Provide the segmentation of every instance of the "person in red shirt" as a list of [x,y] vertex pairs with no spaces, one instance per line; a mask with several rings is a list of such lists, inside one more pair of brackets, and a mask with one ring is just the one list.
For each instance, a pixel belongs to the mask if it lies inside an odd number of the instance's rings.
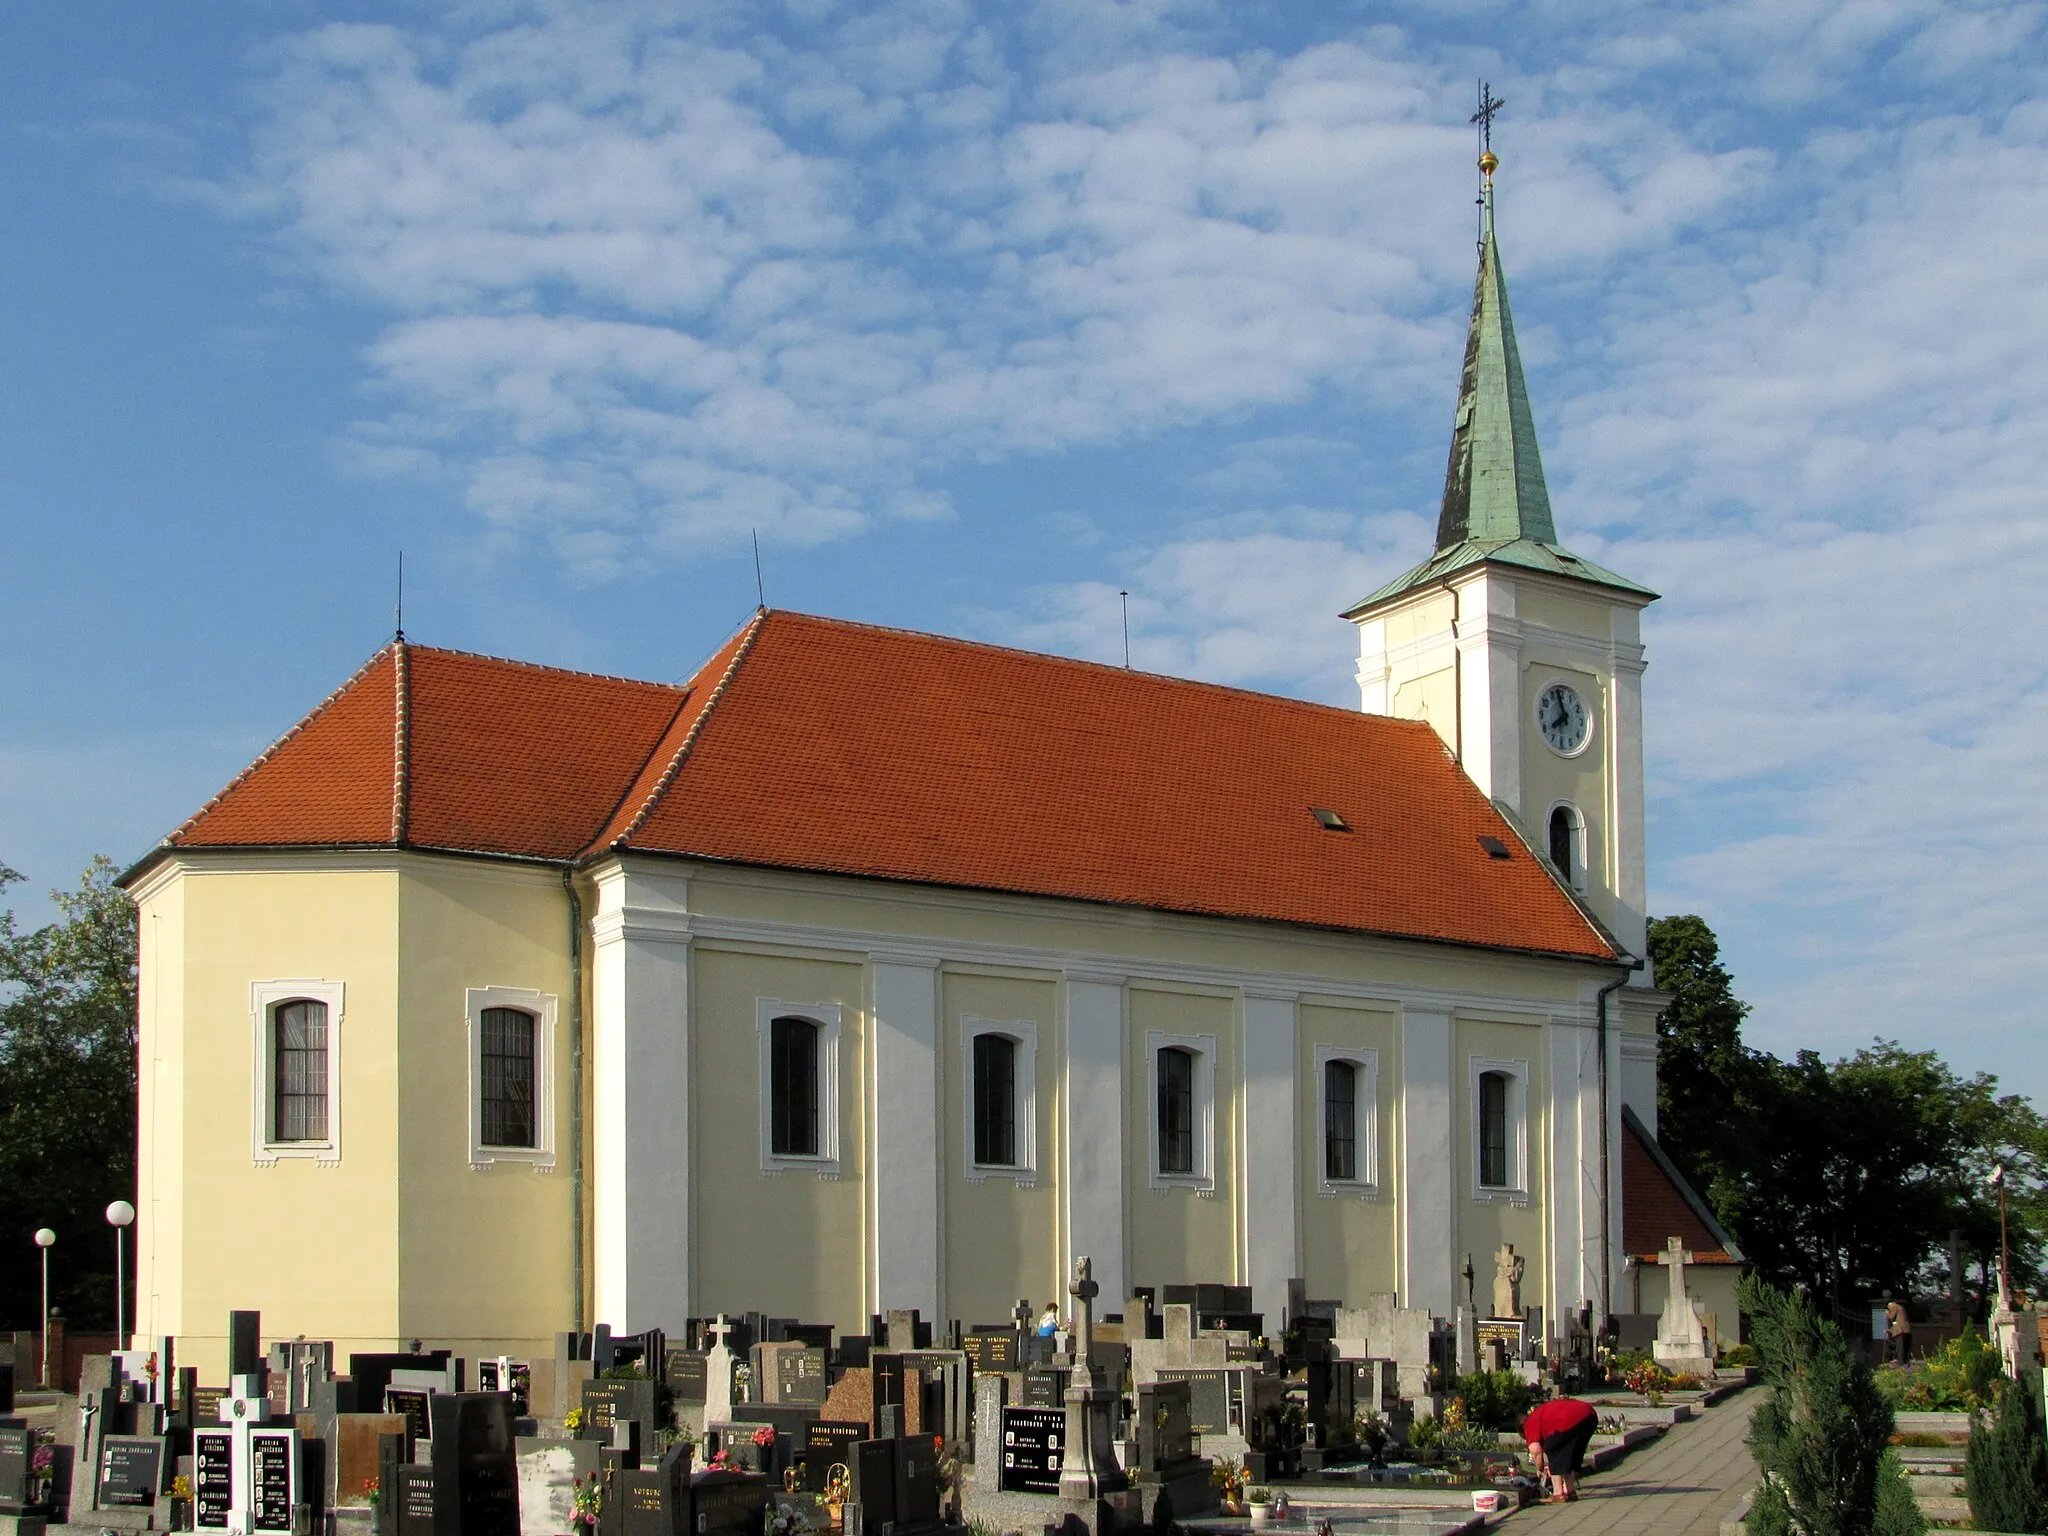
[[1550,1489],[1545,1502],[1558,1503],[1576,1500],[1579,1471],[1597,1424],[1597,1413],[1588,1403],[1562,1397],[1539,1404],[1526,1418],[1521,1430],[1537,1470]]

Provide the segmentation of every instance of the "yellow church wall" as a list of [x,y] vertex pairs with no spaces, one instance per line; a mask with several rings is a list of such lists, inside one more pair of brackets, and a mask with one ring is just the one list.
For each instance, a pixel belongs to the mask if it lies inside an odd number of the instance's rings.
[[[1058,1090],[1062,1043],[1058,1027],[1059,991],[1056,977],[994,974],[948,969],[941,973],[940,1153],[945,1181],[944,1297],[947,1314],[971,1322],[1003,1322],[1019,1298],[1041,1301],[1060,1286],[1058,1251]],[[969,1179],[971,1099],[967,1040],[970,1020],[1028,1021],[1035,1026],[1035,1177],[1030,1188],[1000,1173]]]
[[[1477,1277],[1475,1293],[1481,1306],[1490,1310],[1495,1254],[1502,1243],[1511,1243],[1526,1262],[1521,1294],[1523,1305],[1543,1305],[1547,1320],[1557,1315],[1545,1281],[1551,1270],[1545,1239],[1545,1206],[1552,1173],[1548,1156],[1548,1122],[1542,1108],[1549,1098],[1542,1027],[1461,1015],[1454,1024],[1453,1087],[1453,1159],[1456,1170],[1457,1256],[1460,1270],[1468,1253]],[[1529,1198],[1522,1202],[1479,1194],[1477,1182],[1477,1061],[1507,1062],[1526,1075],[1523,1099],[1522,1186]]]
[[1572,635],[1596,638],[1606,637],[1611,631],[1613,605],[1604,601],[1584,598],[1557,588],[1539,579],[1524,578],[1516,583],[1516,617],[1526,626],[1540,626]]
[[1429,722],[1449,746],[1455,729],[1456,699],[1456,672],[1451,666],[1445,667],[1403,680],[1395,688],[1391,710],[1393,716],[1401,719]]
[[1082,956],[1089,964],[1123,968],[1139,986],[1149,970],[1168,976],[1179,970],[1273,976],[1298,975],[1393,995],[1409,987],[1502,997],[1577,1011],[1587,967],[1481,950],[1321,932],[1282,925],[1120,909],[1082,903],[708,865],[690,865],[690,906],[701,919],[733,919],[769,933],[828,934],[851,950],[875,942],[908,941],[992,948],[1025,963],[1041,955],[1049,966]]
[[[857,1329],[865,1325],[864,1155],[867,1138],[863,1109],[866,1045],[864,965],[749,951],[700,942],[695,949],[691,976],[692,1253],[695,1315],[756,1310]],[[838,1074],[840,1175],[829,1179],[804,1171],[767,1172],[762,1169],[757,1001],[766,997],[789,1003],[838,1004],[841,1010]]]
[[1456,600],[1449,594],[1437,589],[1423,600],[1388,612],[1384,618],[1386,646],[1390,651],[1428,637],[1448,633],[1453,622]]
[[[572,1238],[569,1170],[570,1076],[567,902],[556,871],[449,859],[409,862],[399,892],[401,1034],[397,1094],[401,1168],[399,1332],[469,1356],[550,1348],[553,1332],[572,1326]],[[532,991],[554,1001],[551,1048],[554,1167],[544,1172],[528,1161],[504,1160],[471,1167],[472,1057],[466,992],[488,986]],[[494,1277],[489,1287],[476,1284],[479,1273]]]
[[[1298,1011],[1296,1124],[1299,1128],[1298,1205],[1302,1212],[1301,1243],[1308,1294],[1320,1297],[1341,1297],[1361,1306],[1367,1293],[1398,1290],[1396,1205],[1393,1190],[1398,1072],[1398,1015],[1384,1010],[1303,1001]],[[1324,1183],[1324,1150],[1319,1134],[1322,1085],[1316,1060],[1319,1046],[1375,1052],[1378,1063],[1373,1167],[1377,1170],[1376,1188],[1363,1194]]]
[[[1233,998],[1133,984],[1128,992],[1125,1049],[1125,1202],[1129,1285],[1155,1285],[1236,1281],[1243,1266],[1237,1243],[1237,1112],[1241,1103],[1237,1003]],[[1151,1138],[1154,1085],[1148,1057],[1148,1035],[1156,1031],[1163,1035],[1210,1037],[1215,1043],[1208,1067],[1213,1074],[1211,1188],[1155,1187]]]
[[[144,925],[180,942],[183,975],[154,976],[145,1014],[156,1085],[183,1094],[188,1107],[174,1147],[169,1120],[154,1120],[137,1204],[148,1213],[160,1187],[170,1189],[183,1225],[181,1246],[158,1253],[162,1209],[138,1233],[138,1272],[155,1277],[138,1317],[138,1331],[178,1335],[182,1362],[198,1366],[203,1381],[224,1379],[227,1313],[238,1308],[262,1311],[265,1338],[298,1334],[334,1339],[339,1349],[387,1348],[399,1337],[396,1065],[398,875],[391,869],[194,871],[174,866],[154,872],[140,901]],[[282,979],[339,981],[346,987],[332,1055],[339,1088],[340,1159],[332,1166],[293,1156],[264,1167],[254,1161],[256,1098],[251,982]]]

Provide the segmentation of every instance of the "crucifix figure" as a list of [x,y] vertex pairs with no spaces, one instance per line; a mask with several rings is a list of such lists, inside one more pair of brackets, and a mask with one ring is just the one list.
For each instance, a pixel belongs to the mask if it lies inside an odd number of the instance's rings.
[[1496,1271],[1493,1292],[1494,1316],[1502,1318],[1520,1317],[1521,1313],[1520,1304],[1520,1285],[1525,1272],[1525,1259],[1516,1253],[1512,1244],[1503,1244],[1495,1255]]

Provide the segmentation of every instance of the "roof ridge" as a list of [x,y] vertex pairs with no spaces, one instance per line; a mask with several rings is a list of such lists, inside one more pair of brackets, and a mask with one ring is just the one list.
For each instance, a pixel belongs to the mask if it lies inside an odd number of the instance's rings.
[[[628,824],[615,835],[608,846],[616,848],[626,845],[662,800],[706,726],[729,685],[766,626],[770,611],[763,606],[753,615],[735,652],[658,781],[648,793]],[[673,730],[673,718],[668,729]]]
[[388,645],[381,647],[341,684],[284,733],[278,737],[226,785],[161,840],[158,847],[174,847],[178,839],[251,777],[287,744],[303,732],[342,697],[363,680],[385,655],[400,643],[395,641]]
[[1345,719],[1428,729],[1427,722],[1396,717],[1367,715],[1356,709],[1235,685],[1126,667],[994,642],[784,609],[771,611],[776,616],[802,620],[827,626],[930,641],[939,644],[1011,656],[1180,687],[1238,696],[1337,716]]
[[402,845],[406,842],[409,816],[410,766],[410,670],[407,646],[402,636],[394,641],[394,725],[393,842]]
[[1686,1205],[1732,1258],[1739,1262],[1747,1261],[1732,1236],[1658,1140],[1629,1105],[1625,1103],[1621,1107],[1622,1124],[1637,1140]]
[[688,683],[674,683],[535,662],[485,653],[446,647],[428,646],[408,641],[403,644],[412,652],[488,662],[507,667],[599,681],[687,692]]

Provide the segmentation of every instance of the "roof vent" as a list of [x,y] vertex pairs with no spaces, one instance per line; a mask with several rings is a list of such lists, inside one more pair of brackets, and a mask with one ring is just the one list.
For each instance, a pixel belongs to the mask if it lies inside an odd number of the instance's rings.
[[1342,816],[1332,809],[1313,805],[1309,810],[1319,824],[1326,830],[1341,832],[1350,832],[1350,828]]
[[1512,858],[1510,850],[1502,840],[1490,834],[1480,834],[1476,840],[1490,858],[1498,860],[1508,860]]

